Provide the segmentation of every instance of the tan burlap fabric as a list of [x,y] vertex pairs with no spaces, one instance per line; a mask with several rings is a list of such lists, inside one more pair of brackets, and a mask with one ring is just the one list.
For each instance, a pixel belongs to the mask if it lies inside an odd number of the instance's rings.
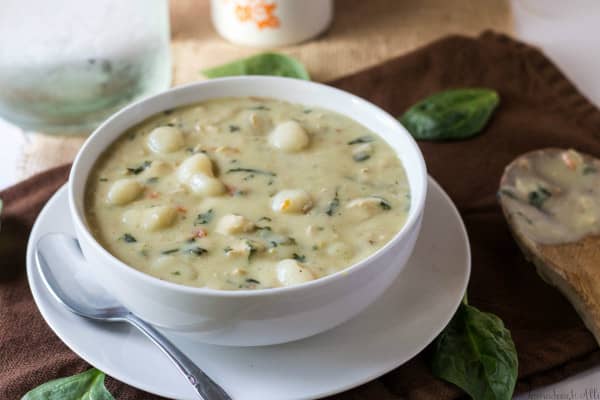
[[[394,0],[336,0],[334,21],[330,29],[315,40],[277,50],[297,57],[306,65],[313,79],[324,82],[332,80],[405,53],[433,40],[451,33],[474,35],[489,27],[498,32],[512,33],[512,19],[508,0],[422,0],[416,1]],[[171,0],[171,18],[174,85],[202,80],[201,69],[255,53],[260,50],[230,44],[216,34],[211,24],[208,0]],[[85,138],[43,136],[39,134],[30,134],[18,167],[20,177],[25,178],[48,168],[71,161]]]
[[[477,38],[450,36],[366,70],[329,82],[334,86],[368,99],[393,115],[399,115],[418,99],[443,89],[469,86],[488,87],[498,91],[502,102],[483,133],[469,140],[453,142],[419,142],[430,173],[448,193],[459,209],[469,235],[472,254],[472,273],[468,290],[469,302],[478,308],[499,315],[511,331],[519,356],[518,393],[558,381],[577,372],[600,364],[600,350],[596,341],[566,299],[537,275],[534,266],[527,262],[512,238],[496,198],[498,183],[505,166],[518,155],[543,147],[572,147],[600,157],[600,111],[587,101],[554,65],[538,50],[504,36],[487,32]],[[40,174],[0,193],[5,203],[0,234],[0,399],[17,399],[28,390],[48,380],[88,369],[89,365],[66,347],[44,322],[32,299],[25,271],[25,246],[29,230],[39,211],[51,194],[66,181],[69,165]],[[430,373],[427,361],[431,354],[427,349],[407,363],[364,385],[333,397],[328,400],[464,400],[464,394],[456,387],[435,378]],[[110,378],[107,385],[117,400],[155,400],[159,399]],[[311,381],[298,374],[297,379],[310,386]]]

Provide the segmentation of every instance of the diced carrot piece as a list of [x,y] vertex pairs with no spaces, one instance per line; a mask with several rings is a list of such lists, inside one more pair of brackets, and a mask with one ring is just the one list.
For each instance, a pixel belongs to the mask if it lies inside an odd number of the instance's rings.
[[569,155],[566,151],[561,154],[561,158],[562,160],[569,169],[574,170],[575,170],[577,166],[575,162]]
[[194,237],[198,238],[202,238],[208,236],[208,234],[206,230],[199,228],[201,229],[197,229],[194,233]]

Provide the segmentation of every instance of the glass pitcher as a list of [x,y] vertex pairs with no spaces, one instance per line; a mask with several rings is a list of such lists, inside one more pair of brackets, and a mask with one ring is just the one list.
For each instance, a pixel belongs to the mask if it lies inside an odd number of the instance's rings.
[[168,8],[168,0],[96,0],[92,1],[70,0],[3,0],[0,15],[0,116],[26,130],[62,134],[88,134],[105,118],[126,104],[138,98],[159,92],[169,87],[171,79]]

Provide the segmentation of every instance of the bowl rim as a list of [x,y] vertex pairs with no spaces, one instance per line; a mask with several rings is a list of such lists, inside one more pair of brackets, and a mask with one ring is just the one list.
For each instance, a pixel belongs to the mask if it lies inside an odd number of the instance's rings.
[[[328,85],[316,82],[283,77],[263,76],[235,76],[196,82],[180,85],[133,102],[113,114],[98,126],[90,135],[79,150],[72,164],[68,181],[69,210],[77,232],[98,252],[112,263],[111,267],[119,268],[125,273],[152,285],[188,294],[203,295],[210,297],[250,297],[275,295],[301,291],[326,285],[368,267],[374,261],[390,250],[408,234],[421,220],[427,195],[428,177],[426,166],[422,153],[416,141],[398,120],[376,105],[356,95]],[[329,275],[296,285],[272,288],[228,290],[189,286],[163,280],[138,270],[117,258],[100,244],[89,230],[85,218],[78,209],[73,188],[78,181],[84,186],[83,195],[88,181],[88,175],[79,178],[78,165],[94,143],[94,138],[101,135],[119,118],[146,103],[160,97],[175,98],[177,93],[193,90],[210,90],[211,86],[219,85],[225,82],[231,83],[248,81],[250,80],[262,81],[265,85],[292,82],[297,85],[304,85],[315,90],[332,92],[336,96],[346,96],[367,113],[373,113],[397,126],[399,133],[406,136],[411,147],[410,151],[415,153],[419,164],[417,169],[423,173],[415,178],[421,181],[422,194],[416,198],[411,187],[411,208],[404,224],[387,243],[365,258]],[[161,111],[157,111],[144,117],[145,120]],[[285,99],[274,96],[270,98],[289,101]],[[138,124],[132,122],[127,129]],[[339,113],[349,118],[355,118],[343,113]],[[174,108],[165,106],[163,111]],[[183,107],[183,103],[174,107]],[[215,96],[215,98],[232,96]],[[166,102],[173,103],[173,99]],[[96,156],[94,162],[98,161]]]

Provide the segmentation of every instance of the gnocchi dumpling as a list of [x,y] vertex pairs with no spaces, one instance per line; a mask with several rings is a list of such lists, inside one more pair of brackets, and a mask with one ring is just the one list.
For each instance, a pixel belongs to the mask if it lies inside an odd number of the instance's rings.
[[385,210],[389,209],[390,205],[387,201],[379,197],[372,196],[366,197],[356,198],[348,202],[346,206],[347,209],[352,210],[360,211],[368,215],[372,215]]
[[297,152],[307,147],[309,140],[309,136],[303,127],[297,121],[286,121],[276,126],[269,136],[269,141],[272,146],[286,152]]
[[239,257],[248,258],[252,253],[261,252],[265,251],[265,246],[261,243],[253,240],[243,239],[244,240],[239,240],[228,246],[225,252],[226,256],[231,257]]
[[212,162],[206,154],[202,153],[197,153],[188,158],[182,162],[177,171],[177,176],[180,182],[185,183],[189,181],[194,175],[198,174],[202,174],[209,177],[214,177]]
[[143,210],[137,209],[132,209],[125,212],[121,218],[121,222],[133,230],[142,229],[148,231],[156,231],[167,227],[173,224],[177,213],[174,207],[168,206],[158,206]]
[[114,205],[124,205],[131,202],[137,198],[143,190],[143,186],[139,182],[134,179],[128,178],[123,178],[125,179],[120,179],[114,182],[110,188],[107,194],[107,203]]
[[342,259],[348,259],[353,256],[353,252],[352,248],[345,243],[340,241],[328,244],[326,251],[329,256],[338,257]]
[[132,229],[138,229],[141,225],[141,210],[137,209],[131,209],[124,212],[121,216],[121,223]]
[[272,209],[277,212],[282,213],[305,213],[312,207],[313,203],[312,199],[309,193],[300,189],[287,189],[279,192],[272,198]]
[[221,194],[225,191],[225,186],[219,179],[201,174],[196,174],[191,177],[187,183],[187,186],[195,193],[199,195],[206,196],[217,196]]
[[177,214],[177,212],[175,208],[171,206],[157,206],[145,210],[142,216],[142,226],[144,230],[150,231],[154,231],[158,230],[163,229],[173,224]]
[[276,268],[276,275],[279,283],[284,286],[288,286],[295,285],[310,281],[316,278],[310,270],[293,259],[285,259],[277,263]]
[[172,167],[166,162],[159,160],[155,160],[145,169],[143,173],[145,177],[162,177],[168,175],[172,171]]
[[182,148],[185,144],[183,133],[178,128],[169,126],[162,126],[153,129],[148,136],[147,143],[151,151],[161,154],[171,153],[177,151]]
[[373,154],[374,150],[373,145],[370,143],[366,143],[359,145],[354,147],[354,148],[352,152],[353,156],[353,159],[357,162],[361,162],[366,160],[370,158]]
[[177,177],[180,182],[188,186],[196,194],[207,196],[214,196],[222,194],[225,190],[224,184],[218,179],[214,177],[212,162],[206,154],[202,153],[198,153],[186,159],[179,167],[177,171]]
[[229,214],[222,217],[218,222],[216,228],[216,232],[220,233],[224,235],[233,235],[252,231],[255,227],[254,223],[245,217],[240,215],[233,214]]
[[[86,218],[98,242],[119,259],[141,271],[178,284],[224,290],[256,290],[288,287],[336,273],[374,253],[391,240],[409,217],[411,203],[410,186],[397,153],[383,137],[343,115],[315,107],[258,97],[214,98],[198,104],[185,105],[151,117],[122,133],[91,168],[84,192]],[[583,198],[576,206],[586,208],[591,200]],[[585,166],[577,164],[576,173]],[[581,220],[580,225],[594,223]]]

